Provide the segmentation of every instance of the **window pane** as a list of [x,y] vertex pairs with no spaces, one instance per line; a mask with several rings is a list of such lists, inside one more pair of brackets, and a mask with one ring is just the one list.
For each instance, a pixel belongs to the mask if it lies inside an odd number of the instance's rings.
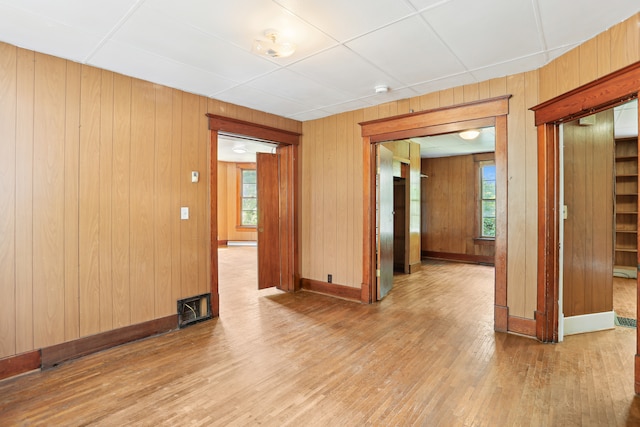
[[495,165],[488,165],[482,167],[482,179],[485,180],[491,180],[495,181],[496,177],[496,169]]
[[482,227],[482,237],[495,237],[495,218],[483,218]]
[[496,198],[495,193],[496,185],[495,181],[483,181],[482,186],[482,198],[485,199],[494,199]]
[[242,211],[242,225],[253,225],[253,226],[257,225],[257,212],[255,211]]
[[255,184],[243,184],[243,188],[242,193],[243,191],[242,197],[250,197],[254,198],[257,197],[257,185]]
[[255,211],[257,208],[257,199],[251,198],[244,198],[246,199],[242,199],[242,210],[245,211]]
[[484,218],[488,217],[493,218],[495,218],[495,201],[482,200],[482,217]]
[[242,170],[242,176],[243,184],[256,184],[257,182],[257,175],[256,170]]

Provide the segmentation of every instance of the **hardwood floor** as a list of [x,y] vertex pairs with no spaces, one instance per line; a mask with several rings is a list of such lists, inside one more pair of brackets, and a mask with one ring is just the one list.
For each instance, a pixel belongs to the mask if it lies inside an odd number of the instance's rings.
[[635,319],[636,317],[636,308],[637,300],[636,296],[637,292],[637,284],[636,279],[631,279],[614,277],[613,282],[613,304],[614,310],[617,316]]
[[178,425],[357,426],[362,425],[505,426],[639,425],[640,403],[633,390],[633,366],[635,350],[635,329],[619,327],[610,331],[570,336],[562,344],[542,344],[532,339],[493,332],[493,268],[433,261],[412,275],[397,276],[393,291],[381,303],[365,305],[307,292],[287,294],[272,289],[257,291],[254,269],[236,265],[232,258],[255,260],[255,248],[235,247],[220,250],[221,317],[174,332],[122,346],[76,360],[44,372],[36,372],[0,382],[0,425],[134,425],[151,426]]

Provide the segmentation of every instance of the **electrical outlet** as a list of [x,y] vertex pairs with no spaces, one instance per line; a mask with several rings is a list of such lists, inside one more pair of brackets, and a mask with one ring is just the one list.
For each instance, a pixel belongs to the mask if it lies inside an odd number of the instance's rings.
[[328,280],[327,278],[328,283],[332,283],[332,274],[328,274]]

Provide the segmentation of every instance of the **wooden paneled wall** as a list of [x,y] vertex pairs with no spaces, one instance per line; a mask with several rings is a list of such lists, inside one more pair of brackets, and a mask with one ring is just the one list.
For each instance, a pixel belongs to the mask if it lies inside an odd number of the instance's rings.
[[229,162],[218,162],[218,241],[257,241],[257,232],[253,231],[241,230],[236,230],[237,214],[237,176],[238,174],[237,163]]
[[[532,319],[536,308],[537,272],[537,165],[536,131],[530,107],[632,63],[640,60],[639,36],[640,14],[637,14],[553,61],[542,69],[440,91],[303,123],[302,177],[301,254],[302,277],[324,281],[328,272],[339,271],[334,276],[334,282],[360,288],[361,281],[362,203],[360,194],[362,189],[361,143],[359,122],[436,108],[503,95],[511,94],[508,122],[508,252],[507,266],[508,284],[507,296],[510,315]],[[342,233],[347,223],[349,232]]]
[[[0,42],[0,301],[0,358],[175,314],[177,299],[209,291],[210,249],[208,182],[209,139],[206,112],[300,132],[302,123],[195,95],[5,44]],[[190,182],[190,171],[199,170],[203,178],[196,185]],[[190,207],[190,220],[180,220],[180,206]]]
[[468,256],[461,259],[473,260],[475,255],[478,261],[482,261],[485,257],[493,258],[495,251],[494,245],[480,244],[474,243],[474,238],[478,237],[477,223],[478,211],[477,203],[478,167],[473,155],[422,159],[422,173],[428,176],[422,183],[423,212],[422,245],[423,252],[433,252],[463,255]]

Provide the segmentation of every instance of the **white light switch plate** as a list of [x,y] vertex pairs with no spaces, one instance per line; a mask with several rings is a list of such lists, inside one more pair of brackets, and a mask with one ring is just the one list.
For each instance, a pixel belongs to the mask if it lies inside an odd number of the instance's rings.
[[189,219],[189,208],[187,207],[181,207],[181,219],[184,220]]

